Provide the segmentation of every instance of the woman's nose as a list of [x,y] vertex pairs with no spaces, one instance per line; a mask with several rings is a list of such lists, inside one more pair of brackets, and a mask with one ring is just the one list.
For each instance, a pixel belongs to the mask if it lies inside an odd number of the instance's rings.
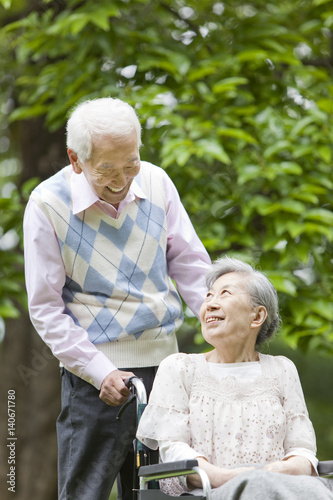
[[219,308],[219,305],[217,301],[213,296],[210,301],[207,304],[207,309],[212,310]]

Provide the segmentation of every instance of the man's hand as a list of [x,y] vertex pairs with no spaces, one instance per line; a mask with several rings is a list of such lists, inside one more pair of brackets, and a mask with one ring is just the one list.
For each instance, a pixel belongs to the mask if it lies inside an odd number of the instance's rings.
[[102,383],[99,397],[107,404],[111,406],[120,406],[126,402],[130,394],[130,390],[125,386],[124,381],[128,378],[134,376],[133,372],[126,372],[118,370],[114,370],[106,376]]

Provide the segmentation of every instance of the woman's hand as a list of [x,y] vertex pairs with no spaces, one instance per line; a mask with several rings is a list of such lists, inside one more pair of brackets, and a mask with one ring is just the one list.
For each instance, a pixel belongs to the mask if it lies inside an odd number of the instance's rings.
[[[237,475],[247,472],[257,470],[257,467],[241,467],[229,469],[230,468],[222,468],[212,465],[205,458],[199,457],[197,458],[199,467],[206,471],[212,488],[216,488],[224,484]],[[304,457],[298,456],[292,456],[285,460],[281,461],[276,461],[266,465],[263,469],[268,471],[294,475],[316,475],[316,474],[310,461]],[[202,486],[200,477],[195,474],[188,476],[187,483],[189,488],[199,488]]]
[[[197,459],[199,467],[203,469],[207,474],[212,488],[216,488],[224,484],[229,480],[238,475],[245,472],[251,471],[257,469],[254,467],[242,467],[230,469],[226,468],[222,468],[215,466],[211,464],[204,458],[198,457]],[[187,483],[189,488],[199,488],[202,486],[201,481],[199,475],[194,474],[187,477]]]
[[285,460],[273,462],[269,464],[265,465],[263,469],[268,471],[281,473],[293,475],[315,475],[315,472],[311,463],[307,458],[300,456],[292,456]]
[[[298,456],[293,456],[285,460],[273,462],[264,466],[263,470],[294,475],[316,475],[316,474],[310,461],[304,457]],[[229,469],[230,468],[222,468],[212,465],[205,459],[201,457],[197,458],[199,467],[206,471],[212,488],[216,488],[224,484],[237,475],[247,472],[257,470],[257,467],[241,467]],[[187,482],[189,488],[198,488],[202,487],[200,478],[197,474],[188,475]]]

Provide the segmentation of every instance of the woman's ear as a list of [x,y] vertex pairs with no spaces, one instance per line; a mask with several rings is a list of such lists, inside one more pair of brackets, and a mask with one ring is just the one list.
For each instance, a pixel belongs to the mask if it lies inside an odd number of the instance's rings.
[[251,323],[251,327],[256,328],[261,327],[267,317],[267,311],[265,307],[263,306],[258,306],[254,308],[253,315],[253,319]]
[[77,155],[73,150],[69,149],[68,148],[67,152],[69,159],[73,169],[76,174],[80,174],[82,171],[82,170],[79,164],[79,160]]

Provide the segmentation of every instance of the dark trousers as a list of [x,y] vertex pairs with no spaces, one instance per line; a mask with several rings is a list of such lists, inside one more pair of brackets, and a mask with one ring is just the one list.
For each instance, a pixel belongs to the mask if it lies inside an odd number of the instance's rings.
[[[57,422],[58,450],[58,476],[59,500],[108,500],[113,484],[119,472],[120,476],[119,486],[120,496],[117,497],[122,500],[132,500],[134,463],[133,442],[136,431],[136,407],[135,402],[129,405],[119,421],[116,420],[120,407],[110,407],[99,398],[99,392],[90,384],[64,369],[61,369],[62,385],[62,407]],[[130,371],[142,379],[149,395],[157,368],[123,368],[123,370]]]

